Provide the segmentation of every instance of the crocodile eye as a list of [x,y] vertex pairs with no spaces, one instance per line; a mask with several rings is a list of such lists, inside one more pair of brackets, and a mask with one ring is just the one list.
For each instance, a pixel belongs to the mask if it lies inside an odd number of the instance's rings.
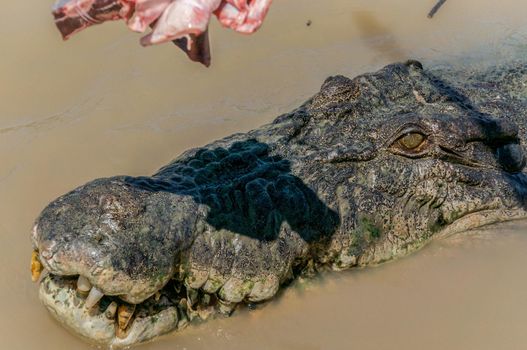
[[413,150],[417,148],[424,142],[425,138],[426,137],[422,134],[417,132],[411,132],[406,134],[400,138],[398,140],[399,145],[408,150]]
[[389,148],[392,153],[405,156],[411,158],[416,158],[424,156],[428,153],[430,149],[431,141],[428,137],[426,133],[422,132],[421,130],[414,127],[415,128],[409,128],[404,132],[399,133],[399,135],[392,143]]

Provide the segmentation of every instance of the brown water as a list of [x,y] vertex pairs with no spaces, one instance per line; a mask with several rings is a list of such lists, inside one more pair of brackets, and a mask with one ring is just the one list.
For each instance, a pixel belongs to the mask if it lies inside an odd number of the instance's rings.
[[[49,15],[50,1],[3,1],[0,14],[2,51],[0,64],[0,349],[87,349],[91,348],[55,324],[38,301],[36,286],[31,284],[28,270],[30,246],[29,231],[40,210],[55,197],[93,178],[121,174],[150,174],[188,147],[198,146],[228,134],[252,129],[295,107],[317,90],[324,78],[333,74],[355,75],[410,56],[424,61],[460,61],[469,54],[490,61],[501,59],[511,43],[524,44],[527,33],[525,22],[527,2],[514,0],[496,2],[472,0],[448,1],[432,21],[425,16],[436,0],[276,0],[263,29],[250,38],[213,27],[213,66],[208,70],[190,62],[170,44],[143,50],[137,43],[138,38],[118,23],[85,31],[67,43],[62,43]],[[258,310],[241,312],[229,319],[212,321],[141,347],[145,349],[364,349],[523,349],[527,343],[527,279],[524,271],[527,264],[527,224],[497,227],[475,237],[433,243],[413,256],[376,268],[325,275],[322,280],[289,288],[279,299]]]

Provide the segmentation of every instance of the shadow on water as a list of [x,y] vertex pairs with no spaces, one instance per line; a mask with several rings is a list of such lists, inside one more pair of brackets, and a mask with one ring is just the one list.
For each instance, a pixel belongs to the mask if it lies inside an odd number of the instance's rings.
[[352,14],[353,22],[360,32],[360,39],[371,49],[381,56],[386,58],[391,61],[398,61],[408,56],[404,51],[388,28],[383,25],[374,15],[373,13],[366,11],[354,11]]
[[153,192],[164,191],[191,197],[197,202],[205,205],[210,209],[206,221],[218,230],[223,229],[265,241],[273,240],[278,237],[281,225],[284,221],[308,243],[332,236],[339,224],[339,217],[337,213],[326,206],[303,181],[291,173],[291,165],[289,161],[278,156],[270,154],[268,145],[252,139],[242,142],[236,142],[227,149],[221,147],[212,149],[202,148],[192,156],[169,164],[152,177],[126,177],[126,183]]

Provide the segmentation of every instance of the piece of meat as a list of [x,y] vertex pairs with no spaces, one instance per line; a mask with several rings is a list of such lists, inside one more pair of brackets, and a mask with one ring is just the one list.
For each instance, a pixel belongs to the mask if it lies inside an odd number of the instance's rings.
[[[65,41],[74,34],[92,25],[102,23],[109,20],[117,20],[122,19],[126,20],[130,29],[143,32],[147,27],[152,25],[158,18],[164,10],[173,0],[138,0],[134,3],[133,1],[111,0],[61,0],[55,4],[52,12],[55,18],[55,22]],[[202,63],[206,66],[210,66],[211,59],[208,32],[206,31],[202,34],[193,34],[189,36],[189,40],[182,38],[173,42],[186,53],[191,60]]]
[[215,12],[215,14],[222,25],[241,33],[249,34],[254,32],[260,28],[271,4],[273,0],[225,0]]
[[166,42],[185,37],[187,40],[187,49],[190,51],[193,41],[189,34],[199,35],[207,30],[208,25],[212,12],[219,7],[221,0],[173,0],[158,19],[154,26],[152,33],[142,38],[140,43],[145,46]]
[[260,27],[266,15],[272,0],[59,0],[55,5],[52,12],[57,26],[63,38],[67,39],[76,33],[92,25],[112,20],[124,20],[132,31],[143,32],[149,27],[153,28],[151,33],[141,38],[141,45],[146,46],[171,41],[186,52],[191,60],[200,62],[209,67],[210,62],[210,50],[208,32],[208,26],[212,12],[216,15],[222,25],[243,33],[252,33]]
[[102,23],[106,21],[123,19],[128,17],[133,10],[133,1],[121,0],[74,0],[66,1],[62,0],[54,5],[52,12],[57,27],[61,33],[64,40],[68,39],[72,35],[92,25]]
[[234,5],[225,1],[223,1],[219,8],[215,12],[215,14],[221,24],[225,27],[233,29],[243,24],[246,18],[247,14],[247,10],[242,10]]

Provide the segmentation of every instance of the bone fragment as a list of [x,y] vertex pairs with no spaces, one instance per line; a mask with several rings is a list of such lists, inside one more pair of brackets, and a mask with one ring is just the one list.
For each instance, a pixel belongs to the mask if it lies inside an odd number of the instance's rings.
[[188,288],[187,291],[187,299],[189,308],[191,308],[195,305],[198,300],[198,291],[194,289],[190,288]]

